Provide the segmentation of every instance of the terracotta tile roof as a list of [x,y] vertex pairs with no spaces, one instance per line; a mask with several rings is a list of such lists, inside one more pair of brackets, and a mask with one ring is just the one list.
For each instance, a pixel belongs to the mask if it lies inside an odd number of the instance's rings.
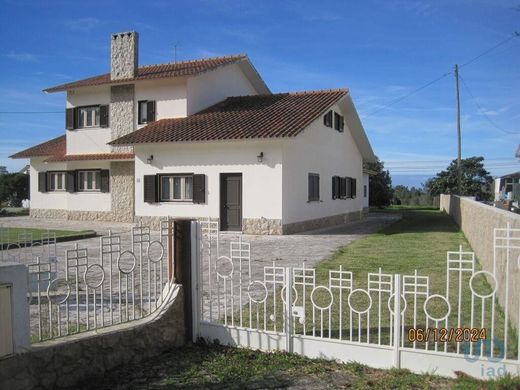
[[100,153],[98,154],[74,154],[59,156],[54,156],[46,160],[46,162],[56,162],[79,161],[85,161],[108,160],[119,160],[134,159],[134,153]]
[[156,79],[192,76],[209,71],[221,66],[242,61],[248,59],[245,54],[238,55],[210,58],[179,62],[144,66],[138,68],[137,76],[131,79],[119,80],[111,80],[110,73],[100,75],[48,88],[43,92],[57,92],[75,88],[108,84],[127,83],[131,81],[147,80]]
[[333,90],[232,97],[191,116],[180,118],[159,120],[111,142],[112,145],[126,145],[144,143],[177,142],[219,140],[264,138],[292,137],[298,134],[314,120],[340,99],[348,94],[347,89]]
[[66,137],[67,136],[63,135],[58,137],[37,145],[19,152],[9,157],[14,159],[21,158],[39,157],[48,156],[55,156],[64,155],[66,152]]

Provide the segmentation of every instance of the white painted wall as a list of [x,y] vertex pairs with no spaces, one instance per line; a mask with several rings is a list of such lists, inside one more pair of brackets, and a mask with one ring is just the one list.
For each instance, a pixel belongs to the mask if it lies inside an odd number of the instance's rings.
[[145,100],[156,100],[156,120],[168,118],[175,118],[187,116],[187,94],[186,79],[166,79],[160,80],[143,81],[135,84],[135,127],[139,128],[145,125],[138,125],[138,113],[137,109],[138,101]]
[[188,115],[193,114],[231,96],[255,95],[259,94],[244,74],[238,64],[231,64],[203,74],[188,79],[187,86],[187,111]]
[[42,193],[38,191],[38,172],[45,171],[52,171],[84,169],[110,169],[110,162],[106,161],[91,161],[59,163],[47,163],[43,162],[45,158],[32,158],[30,165],[30,184],[31,208],[38,209],[61,209],[81,211],[111,211],[111,196],[110,192],[106,193],[96,192],[85,192],[69,193],[65,191],[57,191]]
[[[201,143],[138,145],[135,147],[136,179],[135,207],[137,216],[211,217],[219,219],[220,207],[220,173],[242,173],[243,187],[243,218],[257,218],[282,219],[282,151],[278,141],[228,141],[226,142],[209,142]],[[166,202],[154,204],[145,203],[143,199],[143,176],[157,173],[190,173],[206,175],[206,204],[198,204],[175,202]],[[263,163],[258,163],[257,156],[261,151],[265,155]],[[152,153],[154,157],[152,165],[147,164],[146,159]]]
[[[109,153],[111,150],[107,144],[111,139],[111,132],[110,128],[105,128],[95,127],[93,128],[66,130],[67,150],[67,154],[104,153]],[[106,86],[100,86],[102,87],[84,88],[73,90],[67,92],[67,101],[66,106],[67,108],[93,105],[110,104],[110,87]],[[64,119],[64,128],[65,126],[65,117]]]
[[[363,179],[362,168],[362,157],[351,135],[349,128],[345,124],[345,131],[341,133],[332,128],[323,126],[323,119],[320,115],[307,129],[294,138],[284,140],[283,147],[283,224],[297,222],[361,210],[364,203],[362,188]],[[332,176],[352,177],[357,179],[357,197],[353,199],[332,199]],[[308,173],[316,173],[320,175],[320,202],[308,202]],[[337,105],[331,108],[337,112],[343,113]]]

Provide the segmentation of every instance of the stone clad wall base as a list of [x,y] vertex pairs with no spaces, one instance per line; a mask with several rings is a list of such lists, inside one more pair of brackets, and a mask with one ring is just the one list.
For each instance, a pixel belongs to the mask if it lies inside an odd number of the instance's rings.
[[106,221],[118,221],[112,212],[92,211],[79,211],[75,210],[53,209],[36,209],[30,208],[30,216],[34,218],[62,219],[68,220],[91,221],[89,220]]
[[282,221],[279,219],[253,218],[244,218],[242,224],[242,232],[245,234],[273,235],[279,235],[283,234],[282,227]]
[[283,224],[283,234],[292,234],[332,226],[344,224],[350,222],[357,221],[363,218],[365,215],[362,210],[353,212],[326,217],[287,224]]
[[32,351],[0,359],[0,389],[18,390],[31,389],[59,389],[83,387],[96,388],[101,387],[104,374],[119,366],[136,363],[156,356],[172,348],[183,345],[185,340],[183,291],[181,285],[175,285],[169,292],[166,303],[153,314],[145,319],[133,322],[40,343],[34,345]]

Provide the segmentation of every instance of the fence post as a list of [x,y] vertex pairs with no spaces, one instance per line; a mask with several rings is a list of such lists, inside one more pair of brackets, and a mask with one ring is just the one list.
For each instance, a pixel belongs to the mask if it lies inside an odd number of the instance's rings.
[[393,339],[394,354],[393,357],[393,366],[396,368],[400,368],[400,358],[401,336],[401,309],[400,305],[401,301],[401,274],[394,274],[394,306]]
[[200,222],[196,221],[191,221],[191,254],[192,298],[192,326],[193,330],[192,335],[192,341],[196,342],[200,334],[199,329],[201,303],[199,294],[200,290],[201,275],[200,274],[200,245],[202,236]]
[[285,278],[286,284],[285,299],[286,303],[285,308],[285,313],[286,347],[286,351],[292,354],[293,350],[292,338],[293,332],[293,317],[292,313],[293,287],[293,278],[292,267],[285,267]]
[[193,311],[192,302],[192,245],[191,241],[192,237],[191,230],[192,224],[192,220],[188,219],[176,219],[174,222],[174,276],[175,282],[183,285],[184,305],[185,339],[188,342],[193,340],[193,319],[192,315]]

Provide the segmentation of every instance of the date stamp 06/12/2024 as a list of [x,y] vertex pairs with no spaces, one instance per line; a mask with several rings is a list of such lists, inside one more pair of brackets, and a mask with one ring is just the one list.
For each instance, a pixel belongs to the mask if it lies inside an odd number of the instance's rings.
[[410,328],[408,331],[408,342],[457,342],[459,343],[464,342],[481,342],[487,339],[487,328]]

